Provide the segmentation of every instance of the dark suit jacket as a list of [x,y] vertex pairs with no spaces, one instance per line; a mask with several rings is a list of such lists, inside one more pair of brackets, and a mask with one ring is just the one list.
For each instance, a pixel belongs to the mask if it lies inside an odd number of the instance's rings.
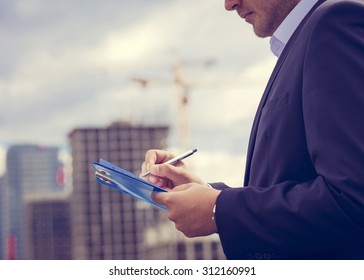
[[216,223],[224,251],[228,259],[364,259],[364,6],[363,1],[321,0],[304,19],[287,44],[275,67],[259,106],[253,126],[248,150],[244,188],[229,188],[221,183],[213,186],[223,189],[216,202]]

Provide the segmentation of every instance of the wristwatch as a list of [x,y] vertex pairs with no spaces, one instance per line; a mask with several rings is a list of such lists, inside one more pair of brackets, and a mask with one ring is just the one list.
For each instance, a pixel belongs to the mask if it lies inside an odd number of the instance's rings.
[[213,213],[212,218],[212,219],[215,223],[216,224],[215,218],[216,208],[216,202],[215,205],[214,205],[212,213]]

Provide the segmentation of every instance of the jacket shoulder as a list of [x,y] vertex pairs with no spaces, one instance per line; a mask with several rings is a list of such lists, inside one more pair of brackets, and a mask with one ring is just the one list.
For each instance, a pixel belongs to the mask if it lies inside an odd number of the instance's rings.
[[360,0],[327,0],[320,5],[312,14],[312,20],[318,20],[333,16],[340,16],[342,17],[351,16],[354,14],[360,14],[360,12],[364,18],[364,1]]

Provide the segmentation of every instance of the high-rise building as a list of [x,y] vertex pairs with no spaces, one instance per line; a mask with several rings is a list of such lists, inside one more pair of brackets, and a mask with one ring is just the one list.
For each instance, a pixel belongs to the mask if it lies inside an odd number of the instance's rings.
[[71,236],[70,209],[69,196],[65,194],[47,194],[45,195],[27,196],[25,203],[25,256],[26,259],[37,260],[67,260],[72,259]]
[[115,123],[108,127],[102,128],[79,128],[71,132],[69,136],[72,151],[73,189],[71,200],[73,255],[76,259],[145,259],[144,238],[144,230],[146,226],[146,215],[156,217],[161,210],[127,195],[121,194],[107,187],[97,184],[94,171],[91,164],[101,158],[132,172],[138,173],[146,151],[151,148],[165,148],[168,132],[168,128],[164,126],[133,126],[123,123]]
[[19,186],[22,190],[23,195],[39,193],[45,193],[64,192],[64,182],[61,180],[63,168],[58,158],[59,148],[57,147],[50,147],[34,145],[14,145],[9,148],[7,155],[7,173],[9,177],[9,182],[11,186]]
[[0,177],[0,259],[4,259],[5,257],[5,242],[4,233],[5,235],[4,227],[5,221],[4,217],[5,215],[4,210],[5,212],[5,206],[4,204],[6,200],[5,197],[5,184],[4,177]]
[[12,254],[12,247],[10,243],[11,242],[10,225],[10,195],[7,180],[7,176],[3,176],[0,180],[0,205],[1,211],[0,209],[1,214],[0,235],[2,236],[0,242],[2,247],[1,252],[0,259],[11,259],[16,253]]
[[48,193],[63,192],[64,189],[60,174],[62,174],[62,167],[58,159],[58,148],[54,147],[45,147],[33,145],[14,145],[8,149],[6,161],[6,189],[8,200],[6,221],[8,221],[6,228],[6,258],[15,259],[25,259],[25,238],[24,233],[25,229],[24,210],[24,201],[27,195],[31,195]]
[[191,238],[186,238],[182,233],[175,230],[173,224],[165,219],[164,221],[154,225],[152,225],[145,230],[145,246],[147,253],[146,255],[147,259],[155,259],[190,260],[222,260],[226,258],[223,252],[221,244],[218,235],[212,235],[207,237]]

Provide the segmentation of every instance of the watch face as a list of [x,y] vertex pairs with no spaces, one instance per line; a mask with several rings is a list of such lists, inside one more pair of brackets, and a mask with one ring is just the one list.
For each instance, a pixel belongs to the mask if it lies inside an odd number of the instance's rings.
[[212,220],[215,220],[216,207],[216,203],[213,208],[213,209],[212,213],[213,211]]

